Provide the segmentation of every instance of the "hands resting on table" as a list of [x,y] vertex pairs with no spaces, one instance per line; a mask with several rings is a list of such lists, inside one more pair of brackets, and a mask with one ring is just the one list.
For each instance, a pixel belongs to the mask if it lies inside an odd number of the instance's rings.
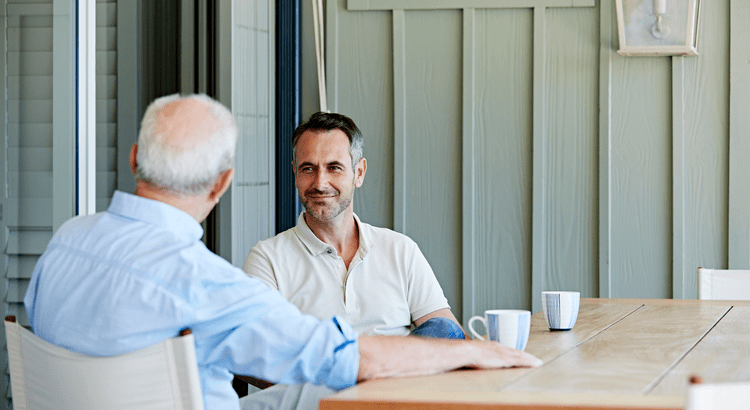
[[484,369],[515,367],[536,367],[542,364],[541,360],[527,353],[503,346],[495,342],[474,340],[455,340],[423,338],[410,336],[405,337],[393,336],[364,336],[359,338],[360,363],[358,377],[358,381],[376,378],[414,376],[434,374],[464,367]]

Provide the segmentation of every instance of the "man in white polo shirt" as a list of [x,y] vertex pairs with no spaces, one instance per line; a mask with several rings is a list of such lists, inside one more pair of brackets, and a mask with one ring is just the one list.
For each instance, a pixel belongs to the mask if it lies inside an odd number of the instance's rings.
[[448,338],[465,338],[464,334],[453,314],[432,269],[414,241],[400,233],[363,223],[353,212],[353,191],[363,184],[367,166],[366,159],[362,157],[363,137],[354,122],[344,115],[331,113],[316,113],[294,131],[292,139],[295,182],[305,211],[299,217],[297,226],[258,244],[250,251],[243,268],[248,275],[259,278],[299,308],[302,312],[322,319],[337,315],[344,318],[359,334],[414,335]]
[[[430,266],[414,241],[400,233],[363,223],[353,212],[353,197],[355,189],[362,186],[367,168],[366,159],[362,157],[363,136],[353,121],[344,115],[329,113],[316,113],[294,131],[292,138],[295,183],[305,210],[299,217],[295,227],[267,240],[259,242],[248,254],[243,269],[247,274],[261,280],[299,308],[301,312],[323,319],[337,315],[343,318],[361,335],[411,335],[462,340],[466,336],[457,321]],[[265,409],[317,409],[319,399],[333,392],[327,386],[301,385],[277,385],[254,395],[267,401]]]

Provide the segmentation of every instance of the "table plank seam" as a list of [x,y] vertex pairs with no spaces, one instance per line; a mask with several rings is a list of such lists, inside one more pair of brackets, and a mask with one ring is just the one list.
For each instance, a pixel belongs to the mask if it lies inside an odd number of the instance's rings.
[[644,389],[644,395],[648,395],[691,351],[715,328],[728,313],[732,310],[733,306],[730,306],[719,319],[717,319],[711,327],[705,331],[697,341],[679,357],[666,369],[650,384]]
[[558,355],[549,360],[544,362],[540,367],[531,369],[530,371],[520,375],[518,377],[514,378],[499,386],[499,390],[503,390],[509,386],[521,380],[526,377],[530,377],[537,369],[540,369],[572,351],[578,348],[592,339],[639,310],[641,309],[646,305],[641,305],[636,307],[632,310],[607,326],[601,329],[567,350],[558,354]]
[[634,300],[593,299],[590,306],[582,297],[578,324],[572,332],[550,333],[541,314],[534,318],[527,351],[546,361],[540,368],[502,371],[465,371],[413,378],[372,380],[323,399],[319,402],[321,410],[573,410],[683,410],[686,402],[686,389],[689,377],[696,374],[711,382],[747,382],[750,378],[750,302],[646,299]]

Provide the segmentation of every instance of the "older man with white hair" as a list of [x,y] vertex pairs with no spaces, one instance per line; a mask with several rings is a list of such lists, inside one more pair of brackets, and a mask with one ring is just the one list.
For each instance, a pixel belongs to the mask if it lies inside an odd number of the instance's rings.
[[24,302],[33,331],[46,341],[91,356],[117,355],[140,349],[177,335],[180,329],[190,327],[194,335],[204,404],[207,409],[239,409],[240,403],[230,384],[234,373],[281,383],[311,382],[339,389],[369,378],[433,373],[465,366],[481,368],[537,365],[537,358],[489,342],[451,341],[435,342],[417,338],[358,337],[348,324],[334,316],[325,320],[303,315],[278,293],[208,250],[200,240],[204,230],[199,226],[232,182],[237,129],[229,110],[202,94],[183,97],[175,95],[158,99],[146,110],[137,145],[132,148],[129,162],[138,179],[134,195],[116,191],[107,212],[73,218],[60,227],[36,265]]

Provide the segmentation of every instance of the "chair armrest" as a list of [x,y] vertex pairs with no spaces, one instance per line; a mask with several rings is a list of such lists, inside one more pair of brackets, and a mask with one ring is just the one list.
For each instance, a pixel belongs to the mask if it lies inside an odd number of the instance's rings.
[[264,380],[255,378],[250,376],[239,375],[235,375],[235,378],[254,386],[260,389],[264,389],[272,386],[275,384]]

